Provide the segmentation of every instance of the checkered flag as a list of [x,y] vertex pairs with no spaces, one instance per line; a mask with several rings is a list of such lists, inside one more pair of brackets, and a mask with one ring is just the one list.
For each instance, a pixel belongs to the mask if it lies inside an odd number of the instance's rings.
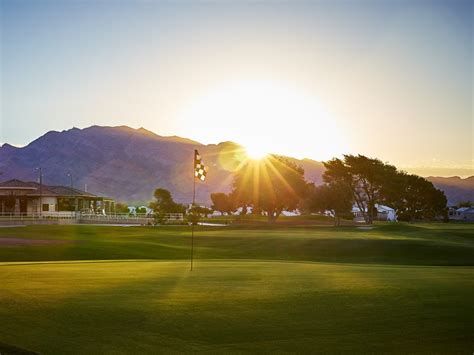
[[194,174],[196,178],[197,178],[202,181],[204,181],[206,177],[207,171],[206,167],[203,165],[201,157],[198,152],[199,151],[195,150],[194,164],[195,172]]

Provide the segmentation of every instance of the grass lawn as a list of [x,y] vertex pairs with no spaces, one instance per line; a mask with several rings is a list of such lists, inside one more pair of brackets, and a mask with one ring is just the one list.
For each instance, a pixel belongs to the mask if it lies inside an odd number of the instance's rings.
[[352,227],[282,226],[224,227],[200,228],[196,234],[196,262],[194,272],[189,272],[189,227],[165,227],[33,226],[18,228],[0,228],[0,354],[15,347],[47,354],[98,354],[192,352],[228,353],[255,352],[348,353],[471,353],[474,349],[474,226],[466,224],[382,224],[369,231]]

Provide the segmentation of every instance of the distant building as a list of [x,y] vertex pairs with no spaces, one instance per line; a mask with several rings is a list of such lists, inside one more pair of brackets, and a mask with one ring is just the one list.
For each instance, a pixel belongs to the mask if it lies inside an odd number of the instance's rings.
[[62,186],[52,186],[31,182],[27,182],[15,179],[2,182],[0,182],[0,215],[16,214],[14,215],[26,215],[65,216],[78,212],[98,214],[104,214],[115,211],[115,203],[113,199],[99,196],[73,188]]
[[[376,204],[375,203],[375,207],[377,211],[377,215],[375,218],[376,220],[385,221],[397,221],[397,215],[395,209],[392,208],[387,206]],[[356,206],[353,206],[352,211],[354,218],[355,221],[363,221],[363,214],[360,209]]]
[[129,213],[132,215],[137,215],[137,209],[141,211],[143,211],[144,209],[146,215],[151,215],[153,214],[153,210],[150,208],[146,206],[137,206],[139,207],[132,206],[128,206]]
[[453,216],[455,216],[457,208],[456,206],[448,206],[448,217],[449,219],[453,219]]
[[462,207],[457,209],[451,208],[449,209],[448,213],[449,219],[461,221],[474,221],[474,207]]

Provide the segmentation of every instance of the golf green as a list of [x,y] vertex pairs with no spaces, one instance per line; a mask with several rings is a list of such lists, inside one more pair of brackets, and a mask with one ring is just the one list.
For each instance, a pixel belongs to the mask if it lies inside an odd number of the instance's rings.
[[[0,237],[7,241],[0,249],[0,280],[0,353],[14,352],[13,347],[46,354],[122,354],[186,352],[237,353],[247,352],[258,353],[288,352],[311,353],[471,353],[473,348],[474,280],[472,227],[434,225],[397,227],[381,225],[370,231],[342,228],[201,229],[197,234],[197,259],[192,273],[185,257],[189,255],[189,237],[185,228],[134,228],[79,226],[75,227],[45,227],[5,228],[0,231]],[[449,251],[444,256],[438,251],[444,247]],[[415,246],[404,255],[401,249]]]

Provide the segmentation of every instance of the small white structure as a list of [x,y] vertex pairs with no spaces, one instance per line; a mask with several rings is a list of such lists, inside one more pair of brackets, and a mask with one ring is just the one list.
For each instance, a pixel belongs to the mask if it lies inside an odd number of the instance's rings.
[[70,218],[74,217],[80,212],[94,214],[103,214],[115,211],[115,204],[114,200],[106,197],[102,197],[70,187],[55,185],[48,185],[30,181],[23,181],[16,179],[0,182],[0,215],[38,216],[47,217]]
[[[377,220],[386,221],[397,221],[397,217],[396,212],[393,208],[383,205],[375,204],[375,208],[377,209],[377,214],[376,218]],[[358,208],[355,204],[352,209],[352,212],[354,216],[354,220],[359,221],[363,221],[363,214],[359,208]]]
[[449,213],[449,218],[453,220],[464,221],[474,221],[474,207],[461,207]]
[[377,218],[380,220],[393,221],[397,221],[397,215],[395,209],[392,208],[384,205],[376,205],[377,211]]
[[[242,207],[238,207],[240,208],[236,208],[238,209],[231,214],[235,215],[239,215],[242,214],[243,209]],[[251,206],[247,206],[246,209],[246,214],[251,214],[253,209],[252,208]]]
[[146,206],[141,206],[137,207],[133,206],[128,206],[129,214],[132,215],[137,215],[137,208],[140,210],[146,209],[145,210],[146,215],[150,215],[153,214],[153,210],[150,208]]
[[295,210],[293,211],[282,211],[281,215],[289,217],[292,217],[301,215],[302,214],[298,211],[300,210]]
[[[294,216],[298,216],[302,214],[297,210],[294,211],[282,211],[281,214],[283,216],[287,216],[291,217]],[[236,211],[231,214],[236,215],[240,215],[242,212],[243,208],[241,207],[239,207]],[[253,208],[250,206],[248,206],[247,209],[247,214],[252,214],[253,212]],[[262,214],[263,216],[263,213]]]

